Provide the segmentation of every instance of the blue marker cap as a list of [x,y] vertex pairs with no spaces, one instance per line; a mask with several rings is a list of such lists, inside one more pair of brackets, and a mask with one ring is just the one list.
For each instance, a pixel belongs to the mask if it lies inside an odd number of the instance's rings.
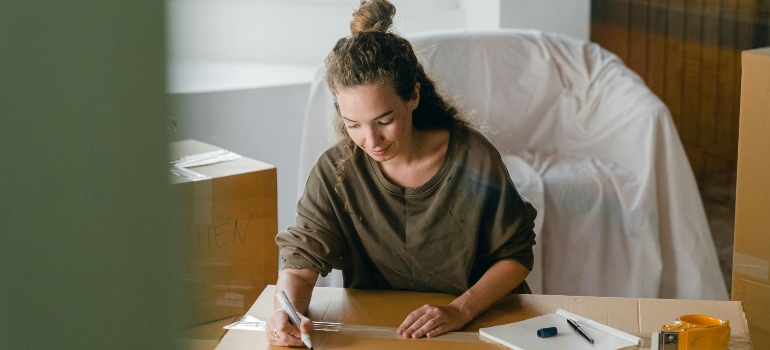
[[549,327],[547,328],[543,328],[538,330],[537,333],[538,337],[543,338],[545,338],[553,336],[557,334],[557,328],[555,327]]

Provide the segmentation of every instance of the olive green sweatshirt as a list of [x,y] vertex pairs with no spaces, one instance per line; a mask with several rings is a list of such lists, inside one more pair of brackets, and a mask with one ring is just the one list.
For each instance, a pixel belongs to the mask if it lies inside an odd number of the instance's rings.
[[[334,163],[340,156],[339,150],[334,147],[326,151],[318,160],[310,174],[304,193],[297,206],[296,224],[276,236],[285,268],[297,269],[307,268],[325,275],[333,269],[342,269],[345,288],[394,289],[461,294],[477,282],[491,265],[502,259],[515,260],[531,271],[533,265],[534,225],[536,209],[517,192],[497,150],[479,131],[467,126],[459,126],[450,132],[449,145],[443,162],[436,174],[424,185],[414,188],[405,188],[394,185],[381,173],[378,162],[360,150],[344,167],[344,182],[339,188],[344,200],[334,191],[337,180]],[[529,292],[525,282],[513,291],[522,293]]]

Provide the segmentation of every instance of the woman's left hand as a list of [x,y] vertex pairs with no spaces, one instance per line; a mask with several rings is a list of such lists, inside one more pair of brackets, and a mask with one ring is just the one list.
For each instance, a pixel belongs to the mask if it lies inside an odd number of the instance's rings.
[[398,327],[397,334],[403,338],[411,338],[416,339],[425,336],[431,338],[447,332],[459,329],[466,325],[472,318],[466,317],[461,310],[453,306],[435,306],[427,304],[409,314],[402,324]]

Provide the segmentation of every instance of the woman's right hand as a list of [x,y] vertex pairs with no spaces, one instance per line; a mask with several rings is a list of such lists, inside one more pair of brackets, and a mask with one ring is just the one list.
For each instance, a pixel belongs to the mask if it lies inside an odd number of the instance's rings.
[[301,339],[301,333],[309,333],[312,327],[312,321],[301,314],[297,313],[300,319],[300,327],[302,331],[290,323],[288,315],[284,310],[280,309],[273,312],[273,313],[266,323],[266,335],[267,341],[271,344],[279,346],[305,346]]
[[276,309],[269,318],[266,324],[266,339],[271,344],[279,346],[305,346],[301,340],[301,333],[309,333],[312,327],[312,322],[300,313],[308,310],[312,292],[318,277],[319,273],[315,271],[307,269],[296,269],[284,268],[279,275],[276,285],[276,291],[284,291],[294,307],[300,320],[300,327],[302,332],[296,327],[290,323],[288,315],[281,307],[278,297],[274,297],[274,306]]

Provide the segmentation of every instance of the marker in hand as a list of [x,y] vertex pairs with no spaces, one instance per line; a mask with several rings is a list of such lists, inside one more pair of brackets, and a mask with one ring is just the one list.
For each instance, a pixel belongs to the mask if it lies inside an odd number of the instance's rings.
[[[290,322],[299,329],[300,327],[300,320],[297,314],[289,300],[286,295],[284,291],[279,291],[277,294],[278,299],[282,306],[285,312],[288,314]],[[313,350],[312,343],[309,334],[301,333],[301,339],[306,346],[311,350]]]

